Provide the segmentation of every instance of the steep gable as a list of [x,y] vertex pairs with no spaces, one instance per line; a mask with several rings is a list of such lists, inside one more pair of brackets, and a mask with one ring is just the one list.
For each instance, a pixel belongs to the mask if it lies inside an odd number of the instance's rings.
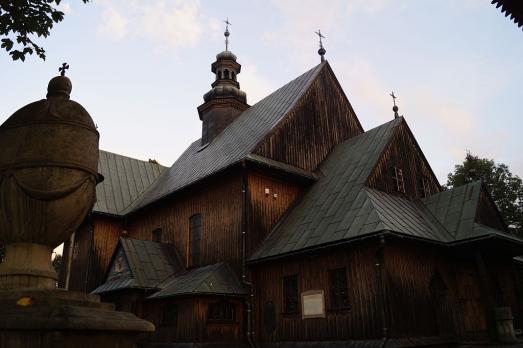
[[157,200],[218,172],[239,162],[247,157],[255,147],[288,113],[308,89],[310,85],[317,77],[320,71],[325,67],[324,63],[316,66],[271,94],[246,110],[239,116],[208,145],[202,147],[200,139],[193,142],[174,164],[159,179],[149,190],[126,211],[128,213],[141,208]]
[[155,289],[160,282],[169,276],[183,272],[184,268],[173,246],[168,244],[127,238],[121,238],[114,252],[104,284],[95,289],[92,293],[103,293],[117,290],[134,288],[145,289]]
[[266,157],[310,171],[314,171],[335,145],[353,136],[363,133],[363,130],[348,100],[328,63],[324,67],[299,100],[288,113],[263,139],[256,147],[253,152]]
[[[439,183],[429,164],[416,141],[405,120],[401,117],[402,122],[396,130],[387,147],[384,151],[371,174],[366,183],[368,187],[413,200],[421,198],[441,191]],[[404,192],[397,190],[396,184],[393,178],[395,167],[401,170],[404,187]],[[424,180],[427,189],[423,192]]]

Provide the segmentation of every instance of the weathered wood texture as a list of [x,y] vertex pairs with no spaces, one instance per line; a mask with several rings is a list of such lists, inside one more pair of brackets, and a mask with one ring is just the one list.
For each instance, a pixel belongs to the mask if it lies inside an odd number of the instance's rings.
[[315,170],[335,145],[351,137],[363,132],[361,127],[351,106],[330,68],[324,68],[287,117],[279,123],[275,129],[260,142],[254,152],[258,154],[275,160],[293,165],[309,171]]
[[[254,287],[254,319],[256,327],[256,340],[263,342],[288,341],[352,340],[381,337],[382,329],[382,319],[380,308],[379,288],[376,275],[375,256],[377,249],[377,243],[366,243],[350,250],[332,250],[328,253],[314,256],[305,256],[299,259],[290,259],[262,265],[255,266],[252,270]],[[310,290],[325,290],[327,311],[325,319],[302,319],[301,314],[283,314],[283,277],[295,274],[298,276],[298,288],[300,293]],[[349,300],[349,310],[330,310],[331,306],[328,296],[328,270],[341,268],[346,266]],[[270,323],[271,319],[267,317],[266,309],[271,301],[275,308],[274,324]],[[274,331],[268,331],[272,326]]]
[[214,180],[209,180],[205,184],[162,201],[142,210],[128,219],[127,229],[131,238],[146,240],[152,240],[152,232],[158,228],[162,228],[162,241],[174,244],[180,256],[184,262],[188,262],[189,232],[189,219],[195,214],[201,214],[202,222],[202,231],[200,264],[205,265],[220,262],[227,262],[239,273],[241,269],[241,225],[242,183],[240,174],[231,174]]
[[484,225],[492,227],[501,231],[505,231],[506,228],[502,219],[495,205],[488,196],[487,193],[482,190],[480,196],[478,207],[476,213],[476,221]]
[[[196,298],[174,299],[176,298],[154,301],[146,301],[143,308],[144,312],[143,318],[153,323],[157,329],[154,333],[149,334],[145,339],[149,342],[165,343],[180,342],[195,342],[222,343],[226,342],[237,343],[243,340],[243,335],[244,311],[242,301],[235,299],[227,299],[228,302],[234,305],[236,316],[234,322],[229,323],[212,321],[208,319],[208,307],[210,303],[223,300],[223,298],[209,297],[196,297]],[[163,322],[163,309],[170,305],[176,305],[178,310],[177,324],[175,326],[171,325],[166,326]]]
[[[343,249],[333,250],[312,256],[307,256],[254,266],[252,270],[254,286],[254,316],[256,324],[257,340],[262,342],[364,339],[380,339],[383,334],[383,327],[387,327],[389,338],[420,337],[443,337],[486,338],[488,329],[487,313],[492,313],[485,305],[488,301],[482,289],[481,279],[474,254],[454,254],[450,251],[417,243],[388,239],[385,246],[381,273],[376,265],[378,258],[378,244],[375,240]],[[325,290],[327,311],[325,319],[302,319],[300,314],[283,314],[283,276],[298,274],[299,291]],[[489,288],[497,288],[497,306],[511,306],[516,318],[516,325],[520,325],[520,304],[517,299],[515,274],[509,258],[496,261],[486,258]],[[349,310],[330,310],[329,297],[328,270],[346,266],[348,276]],[[269,332],[266,309],[271,301],[276,306],[275,329]]]
[[269,176],[251,172],[248,177],[248,227],[247,236],[248,240],[247,251],[247,256],[250,256],[259,246],[274,226],[282,217],[297,198],[304,188],[301,185],[287,181],[280,180],[269,177]]
[[[383,153],[373,172],[367,181],[367,186],[392,194],[406,197],[412,199],[423,198],[422,187],[422,178],[425,177],[428,181],[431,194],[433,194],[441,191],[437,179],[431,170],[429,165],[425,160],[421,151],[417,145],[413,136],[405,122],[402,122],[393,135],[391,141]],[[405,189],[405,193],[398,192],[393,179],[393,169],[395,166],[402,169]]]
[[[103,283],[105,274],[119,237],[123,229],[123,225],[120,219],[101,215],[94,214],[82,224],[80,229],[75,234],[75,240],[72,255],[71,271],[69,285],[70,290],[90,292]],[[66,251],[63,252],[67,255]]]

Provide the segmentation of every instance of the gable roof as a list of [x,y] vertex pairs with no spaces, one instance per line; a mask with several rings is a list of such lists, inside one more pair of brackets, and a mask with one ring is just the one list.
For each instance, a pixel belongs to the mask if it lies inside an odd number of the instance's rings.
[[192,269],[183,274],[177,275],[170,277],[158,285],[161,290],[148,297],[148,299],[157,299],[176,296],[187,295],[235,295],[239,296],[248,294],[247,289],[242,285],[229,265],[224,262]]
[[106,277],[106,282],[94,290],[93,293],[101,293],[128,288],[157,289],[157,284],[169,276],[183,272],[184,268],[173,246],[169,244],[126,238],[121,238],[116,248],[111,261],[109,269],[111,270],[117,254],[122,250],[130,270],[131,271],[120,277],[109,274]]
[[496,237],[521,243],[520,239],[505,232],[476,223],[476,213],[482,188],[481,182],[476,182],[432,195],[421,200],[412,201],[364,186],[368,178],[397,128],[404,121],[400,117],[339,144],[329,155],[319,170],[323,175],[304,195],[299,203],[280,221],[251,258],[250,263],[337,244],[369,236],[385,233],[398,234],[411,238],[428,241],[443,245],[456,245],[464,241],[482,237]]
[[293,107],[302,96],[327,63],[323,62],[316,66],[271,94],[243,112],[210,143],[206,147],[201,147],[201,140],[197,140],[191,144],[175,163],[166,171],[152,187],[145,192],[143,196],[127,209],[126,213],[136,210],[219,171],[239,162],[246,157],[273,127],[277,125]]
[[294,209],[281,222],[266,239],[262,245],[254,254],[252,259],[259,259],[319,246],[350,238],[358,235],[376,232],[384,228],[367,190],[363,186],[389,141],[394,131],[401,123],[403,119],[398,118],[341,143],[334,148],[320,168],[321,178],[310,189]]
[[94,212],[115,215],[121,215],[125,209],[145,191],[161,174],[167,168],[155,163],[151,163],[101,150],[99,152],[98,170],[104,177],[104,181],[98,184],[96,188],[97,201],[93,209]]

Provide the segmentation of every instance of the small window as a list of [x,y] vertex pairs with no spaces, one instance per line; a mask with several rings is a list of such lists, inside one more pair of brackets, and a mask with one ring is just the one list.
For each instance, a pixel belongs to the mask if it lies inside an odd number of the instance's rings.
[[223,301],[221,302],[210,303],[208,307],[208,321],[230,322],[234,322],[236,318],[235,317],[235,309],[234,305],[228,302]]
[[162,229],[160,228],[156,228],[158,229],[153,230],[152,235],[152,241],[157,242],[162,242]]
[[224,72],[224,79],[228,79],[230,78],[229,74],[229,70],[227,69],[225,69]]
[[233,72],[231,72],[231,77],[234,81],[235,79],[235,73]]
[[317,318],[325,318],[325,309],[324,290],[311,290],[302,293],[302,319]]
[[284,313],[299,313],[299,302],[298,279],[298,275],[291,275],[284,277],[283,282],[283,291],[284,303],[283,305]]
[[189,258],[188,263],[190,267],[200,266],[201,247],[202,221],[201,214],[196,214],[191,217],[189,223]]
[[397,192],[405,193],[404,179],[402,169],[398,167],[394,166],[392,175],[394,186]]
[[222,70],[218,71],[218,76],[217,74],[218,79],[222,79],[222,71],[220,71]]
[[430,195],[431,195],[431,189],[428,177],[424,176],[422,176],[420,182],[420,186],[422,197],[426,197]]
[[348,299],[348,295],[347,276],[346,268],[342,268],[338,269],[328,270],[329,299],[329,303],[330,309],[345,309],[349,307]]
[[163,305],[162,315],[162,319],[161,326],[176,327],[178,323],[178,305],[176,304],[169,304],[164,306]]

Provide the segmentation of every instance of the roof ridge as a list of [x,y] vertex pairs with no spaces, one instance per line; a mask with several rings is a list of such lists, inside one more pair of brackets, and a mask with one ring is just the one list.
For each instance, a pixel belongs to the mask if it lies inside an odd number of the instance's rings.
[[99,152],[103,152],[109,154],[116,155],[114,156],[122,157],[137,161],[152,165],[161,167],[166,169],[168,168],[170,168],[159,163],[155,163],[151,162],[148,160],[144,160],[133,157],[127,155],[123,155],[115,152],[101,149],[99,149]]

